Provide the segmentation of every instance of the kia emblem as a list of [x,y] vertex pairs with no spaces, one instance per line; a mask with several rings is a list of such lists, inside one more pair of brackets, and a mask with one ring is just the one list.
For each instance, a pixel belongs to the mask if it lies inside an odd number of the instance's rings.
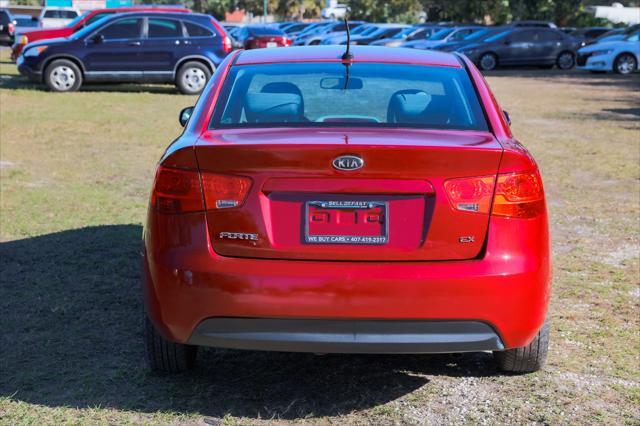
[[349,171],[354,170],[361,169],[364,165],[364,160],[358,156],[352,155],[343,155],[338,157],[333,160],[333,167],[339,170]]

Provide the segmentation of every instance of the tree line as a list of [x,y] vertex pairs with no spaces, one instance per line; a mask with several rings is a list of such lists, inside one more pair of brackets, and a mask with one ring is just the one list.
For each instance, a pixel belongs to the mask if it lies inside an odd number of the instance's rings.
[[[551,20],[560,26],[577,25],[591,25],[596,23],[592,15],[585,13],[585,6],[606,3],[600,0],[389,0],[384,2],[375,0],[348,0],[340,2],[351,6],[350,19],[374,22],[401,22],[414,23],[425,19],[435,22],[448,21],[464,23],[502,24],[514,20]],[[282,19],[309,19],[318,18],[325,4],[325,0],[267,0],[268,12]],[[263,15],[263,0],[190,0],[194,10],[210,13],[220,19],[224,19],[225,12],[241,9],[255,15]]]

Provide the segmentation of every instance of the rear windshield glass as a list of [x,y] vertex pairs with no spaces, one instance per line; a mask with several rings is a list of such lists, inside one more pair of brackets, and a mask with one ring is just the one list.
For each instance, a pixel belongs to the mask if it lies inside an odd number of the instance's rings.
[[249,32],[253,35],[260,36],[272,35],[276,36],[283,35],[283,31],[280,30],[276,28],[266,27],[250,27],[248,28]]
[[468,75],[464,69],[459,68],[393,64],[365,63],[355,63],[348,68],[340,63],[289,63],[278,64],[245,65],[232,67],[223,86],[223,92],[214,114],[211,126],[215,128],[271,127],[365,126],[370,127],[409,127],[443,129],[476,130],[484,131],[488,129],[480,104]]
[[77,17],[78,15],[75,11],[63,10],[47,10],[46,12],[45,10],[44,18],[65,19],[72,19]]

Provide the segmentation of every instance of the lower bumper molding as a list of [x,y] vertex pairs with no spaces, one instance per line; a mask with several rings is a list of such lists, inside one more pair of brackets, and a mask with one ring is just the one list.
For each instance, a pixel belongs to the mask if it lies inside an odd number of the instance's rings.
[[492,327],[485,323],[477,321],[336,320],[306,319],[219,318],[211,318],[201,322],[196,328],[187,343],[192,345],[239,349],[294,352],[349,353],[385,353],[390,354],[472,352],[479,351],[504,350],[504,346],[499,336]]

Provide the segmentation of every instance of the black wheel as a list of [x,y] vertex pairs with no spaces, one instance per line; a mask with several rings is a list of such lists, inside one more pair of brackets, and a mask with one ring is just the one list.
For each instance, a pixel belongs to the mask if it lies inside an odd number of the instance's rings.
[[572,52],[564,51],[566,52],[561,52],[558,56],[556,60],[556,65],[559,69],[563,70],[567,70],[572,69],[575,65],[575,56]]
[[492,53],[484,53],[480,58],[478,64],[481,70],[486,71],[490,71],[496,69],[498,64],[498,59],[496,55]]
[[179,69],[176,76],[176,85],[183,94],[194,95],[201,93],[211,76],[211,72],[207,66],[200,62],[190,61],[182,65]]
[[618,55],[614,61],[613,67],[613,71],[616,73],[625,75],[630,74],[636,70],[638,65],[635,56],[629,53],[623,53]]
[[534,372],[540,370],[545,363],[547,357],[550,329],[549,321],[547,320],[531,343],[524,347],[493,352],[494,358],[499,369],[506,372],[521,373],[525,373]]
[[83,79],[81,71],[77,65],[73,62],[65,59],[59,59],[52,62],[46,67],[44,75],[44,81],[49,89],[55,92],[72,92],[77,90],[81,87]]
[[168,341],[161,336],[147,317],[145,317],[145,325],[144,336],[147,359],[147,364],[151,370],[175,373],[183,372],[192,369],[195,363],[195,359],[197,352],[197,346],[192,346]]

